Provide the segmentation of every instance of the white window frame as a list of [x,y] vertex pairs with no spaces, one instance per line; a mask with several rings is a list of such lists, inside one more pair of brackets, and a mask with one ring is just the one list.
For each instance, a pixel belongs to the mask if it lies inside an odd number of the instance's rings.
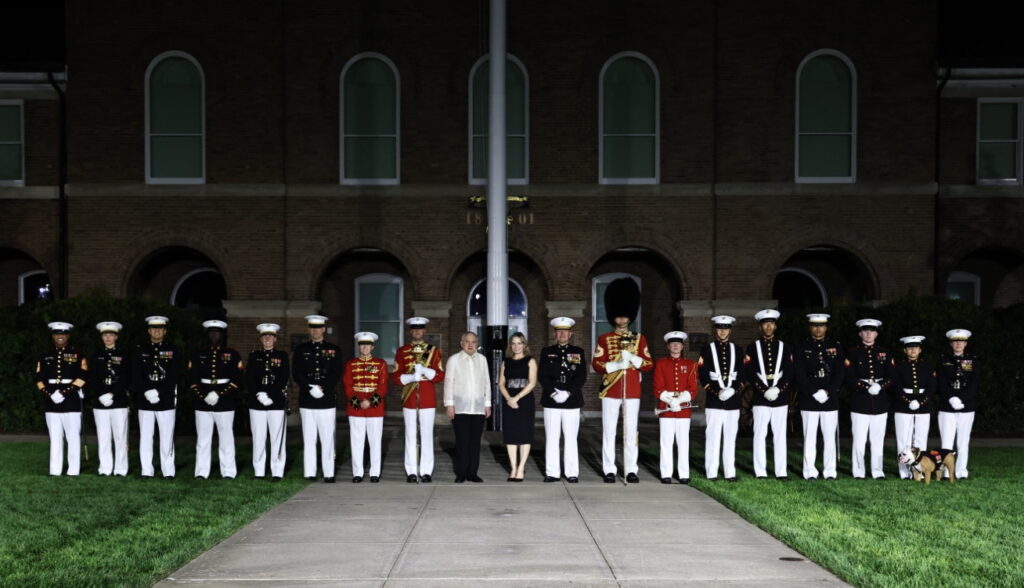
[[[591,309],[590,330],[592,335],[591,340],[591,358],[597,346],[598,337],[604,333],[597,332],[597,322],[607,322],[607,316],[597,317],[597,310],[598,306],[597,289],[598,284],[607,284],[619,278],[630,278],[636,283],[642,295],[642,281],[640,277],[636,275],[622,272],[612,272],[598,275],[592,278],[590,291],[591,301]],[[642,327],[641,320],[643,306],[642,303],[638,306],[637,315],[630,328],[634,332],[639,332]]]
[[[144,103],[145,135],[145,172],[146,184],[172,185],[191,184],[206,184],[206,159],[207,151],[206,146],[205,85],[205,73],[199,61],[189,54],[178,50],[171,50],[160,54],[151,61],[145,72],[144,85],[145,98]],[[192,178],[155,178],[151,176],[151,139],[153,135],[150,126],[150,83],[151,73],[159,63],[168,58],[176,57],[185,59],[196,67],[200,75],[201,87],[200,99],[201,129],[200,133],[202,154],[201,161],[201,176]]]
[[[530,107],[529,78],[528,72],[523,63],[515,56],[511,54],[506,54],[507,59],[515,64],[523,74],[524,84],[524,135],[513,135],[506,130],[506,141],[509,136],[517,137],[521,136],[524,141],[524,178],[506,178],[508,185],[529,185],[529,155],[530,151],[529,114]],[[473,134],[474,103],[474,79],[481,66],[489,60],[489,53],[479,58],[472,67],[469,74],[468,101],[468,122],[467,126],[468,142],[468,163],[467,176],[469,185],[486,185],[487,178],[473,178],[474,160],[473,138],[478,137],[486,137],[488,134]],[[506,117],[509,104],[506,101]]]
[[977,306],[981,305],[981,277],[975,273],[956,270],[958,271],[952,271],[947,279],[947,284],[950,282],[963,282],[972,284],[973,288],[973,298],[970,302]]
[[[809,54],[801,62],[796,70],[795,89],[794,150],[794,175],[796,183],[821,184],[857,183],[858,89],[858,78],[857,71],[852,61],[842,52],[832,49],[820,49]],[[827,55],[837,57],[848,67],[851,77],[851,130],[849,134],[851,138],[850,168],[851,176],[824,177],[810,176],[800,176],[800,135],[811,135],[818,134],[835,135],[839,133],[800,133],[800,101],[801,97],[800,88],[802,71],[806,64],[815,58]]]
[[[379,272],[360,275],[355,279],[354,306],[353,312],[354,324],[353,334],[361,331],[360,302],[360,286],[367,283],[374,284],[398,284],[399,290],[397,329],[398,335],[396,350],[404,345],[404,280],[398,275]],[[380,358],[386,360],[389,364],[394,363],[396,357],[379,354]],[[354,346],[354,356],[358,356],[358,346]]]
[[[1021,185],[1024,176],[1022,147],[1024,147],[1024,125],[1022,104],[1024,99],[1018,98],[978,98],[978,102],[976,122],[976,146],[975,161],[976,181],[978,185]],[[1017,108],[1017,123],[1016,136],[1017,156],[1015,164],[1015,178],[990,179],[980,178],[980,165],[979,167],[981,145],[983,141],[980,136],[981,130],[981,107],[982,103],[992,103],[1015,104]],[[1003,143],[1011,141],[999,140],[985,140],[984,143]]]
[[[612,56],[604,64],[601,69],[598,82],[599,86],[598,130],[599,184],[604,185],[652,185],[660,183],[660,77],[658,69],[652,60],[642,53],[634,51],[623,51]],[[655,119],[654,132],[654,176],[647,178],[611,178],[605,177],[604,164],[604,140],[605,136],[603,120],[604,108],[604,77],[609,66],[619,59],[628,57],[637,58],[644,62],[650,67],[654,77],[654,115]],[[649,136],[645,134],[633,136]]]
[[[525,337],[529,338],[528,332],[529,302],[525,290],[520,283],[512,278],[508,278],[509,283],[513,284],[522,292],[526,307],[526,316],[507,316],[508,325],[510,328],[514,324],[518,333],[522,333]],[[486,317],[475,317],[470,315],[470,308],[472,293],[486,280],[482,279],[473,284],[473,286],[469,289],[466,300],[466,321],[467,331],[471,331],[475,333],[481,333],[485,323]],[[509,337],[514,333],[509,328]]]
[[5,106],[9,106],[13,105],[18,107],[19,117],[19,138],[17,142],[5,141],[0,142],[7,145],[13,144],[20,145],[21,149],[21,161],[20,165],[21,177],[18,179],[0,179],[0,186],[24,187],[26,171],[25,168],[25,141],[24,130],[25,126],[24,107],[24,101],[21,99],[0,99],[0,105]]
[[[401,129],[400,125],[401,115],[401,82],[398,69],[390,59],[381,53],[369,51],[357,54],[350,59],[341,70],[339,84],[339,183],[343,185],[399,185],[401,176]],[[395,178],[386,178],[362,179],[345,177],[345,78],[350,67],[361,60],[370,58],[378,59],[386,64],[392,71],[395,82],[395,154]],[[384,137],[387,135],[371,135],[375,137]],[[357,138],[361,135],[350,135]]]
[[26,300],[25,293],[25,281],[30,277],[41,274],[45,275],[47,273],[45,269],[35,269],[37,270],[32,270],[19,274],[18,279],[18,306],[25,304]]

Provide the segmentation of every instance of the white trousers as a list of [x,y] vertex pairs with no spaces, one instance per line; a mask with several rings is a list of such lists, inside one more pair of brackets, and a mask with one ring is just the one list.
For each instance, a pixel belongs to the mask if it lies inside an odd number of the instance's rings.
[[659,418],[660,438],[660,472],[662,478],[671,478],[673,473],[673,444],[677,445],[678,449],[677,465],[679,479],[689,479],[689,440],[690,418]]
[[218,460],[221,477],[232,478],[237,475],[233,429],[234,411],[221,411],[217,412],[197,410],[195,414],[197,435],[196,460],[194,475],[198,477],[208,477],[211,465],[211,452],[214,427],[216,427],[218,438]]
[[268,433],[270,444],[270,469],[272,477],[283,477],[286,460],[286,452],[285,447],[287,418],[284,410],[255,410],[249,409],[252,440],[252,460],[255,477],[264,477],[266,468]]
[[45,419],[49,433],[50,445],[49,474],[58,476],[62,474],[64,462],[64,443],[66,439],[68,449],[68,460],[67,475],[76,476],[80,474],[81,428],[81,412],[45,412]]
[[299,408],[303,435],[304,458],[303,463],[304,477],[315,477],[317,472],[316,458],[317,454],[317,442],[319,439],[321,451],[321,465],[324,477],[335,477],[335,440],[336,408],[320,409]]
[[557,478],[561,477],[561,462],[559,452],[560,440],[564,435],[564,471],[566,477],[579,477],[578,433],[580,420],[580,409],[560,409],[544,407],[543,413],[545,436],[545,475]]
[[817,433],[820,427],[823,441],[823,475],[827,478],[836,478],[836,453],[838,418],[838,411],[801,411],[804,438],[803,473],[804,478],[816,478],[819,473],[815,466],[817,454]]
[[153,443],[154,429],[159,427],[159,446],[161,471],[164,476],[175,476],[174,449],[174,432],[176,411],[172,409],[159,411],[139,410],[138,414],[140,430],[139,452],[142,476],[149,477],[154,476],[153,455]]
[[852,474],[854,478],[864,478],[866,468],[865,459],[866,445],[870,441],[871,452],[870,465],[870,473],[873,478],[879,478],[884,477],[883,447],[887,424],[888,413],[875,415],[859,413],[851,413],[852,451]]
[[740,410],[710,409],[705,409],[706,429],[705,470],[708,479],[717,479],[720,459],[724,478],[736,478],[735,461],[735,448]]
[[128,408],[119,408],[115,409],[94,409],[93,412],[98,445],[99,467],[98,474],[103,475],[109,475],[113,474],[123,476],[128,473]]
[[[602,454],[602,465],[604,474],[617,474],[616,460],[616,440],[620,408],[624,401],[620,398],[606,398],[602,398],[602,417],[603,431]],[[638,416],[640,404],[640,399],[625,399],[624,434],[623,447],[624,469],[625,474],[638,473]]]
[[938,416],[938,423],[940,434],[942,449],[954,449],[953,443],[956,442],[956,470],[955,474],[957,478],[968,478],[968,471],[969,445],[971,433],[975,416],[975,412],[947,412],[939,411]]
[[[896,412],[894,416],[895,437],[897,453],[908,447],[916,447],[923,450],[927,448],[930,423],[930,414],[909,414]],[[910,466],[899,464],[899,474],[901,478],[908,479],[912,477]]]
[[[434,464],[434,444],[433,433],[436,408],[429,408],[411,409],[403,408],[403,417],[405,425],[405,448],[404,455],[406,475],[432,475]],[[419,453],[417,457],[417,438],[419,442]]]
[[370,476],[379,476],[381,467],[381,444],[383,425],[383,417],[361,417],[349,416],[350,441],[353,476],[363,477],[364,473],[364,442],[368,440],[370,452]]
[[788,406],[784,405],[775,407],[756,405],[752,407],[753,421],[753,464],[755,475],[759,477],[767,476],[766,442],[769,426],[772,432],[774,472],[776,477],[787,477],[787,426]]

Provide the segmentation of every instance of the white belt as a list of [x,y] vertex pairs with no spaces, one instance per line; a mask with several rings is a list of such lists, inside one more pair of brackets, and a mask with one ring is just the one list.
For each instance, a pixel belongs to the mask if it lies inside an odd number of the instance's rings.
[[860,381],[867,384],[874,384],[878,382],[878,380],[877,379],[873,379],[867,378],[869,379],[861,378]]
[[919,389],[909,388],[904,388],[903,391],[906,394],[917,394]]
[[230,379],[202,379],[199,381],[203,384],[225,384],[230,383]]
[[73,380],[71,379],[51,379],[46,383],[53,384],[69,384],[73,382]]

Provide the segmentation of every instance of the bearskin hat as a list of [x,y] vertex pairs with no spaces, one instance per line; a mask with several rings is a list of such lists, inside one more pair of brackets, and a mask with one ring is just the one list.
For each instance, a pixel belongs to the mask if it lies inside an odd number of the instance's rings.
[[640,305],[640,289],[633,279],[625,277],[613,280],[607,287],[604,294],[604,299],[607,321],[613,325],[615,317],[628,317],[631,323],[635,321]]

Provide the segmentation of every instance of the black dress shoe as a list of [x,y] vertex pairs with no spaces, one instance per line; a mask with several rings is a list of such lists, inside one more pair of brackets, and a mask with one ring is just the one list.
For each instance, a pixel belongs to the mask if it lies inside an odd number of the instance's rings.
[[559,478],[558,478],[551,476],[545,476],[543,480],[543,482],[547,483],[551,483],[559,481]]
[[[360,483],[364,480],[362,476],[354,476],[352,479],[352,483]],[[333,481],[333,478],[331,478],[331,481]]]
[[608,473],[604,475],[603,479],[604,483],[615,483],[616,479],[616,478],[615,474],[609,473]]
[[513,477],[509,476],[506,481],[509,482],[513,482],[517,481],[517,479]]
[[788,476],[777,476],[776,479],[778,481],[788,481]]
[[235,476],[224,476],[223,478],[228,480],[232,480],[235,479]]
[[768,477],[765,475],[758,475],[754,477],[757,479],[765,479]]
[[578,477],[574,476],[567,478],[567,482],[573,484],[575,484],[579,482],[579,481]]
[[[173,475],[168,475],[163,477],[166,480],[172,480],[176,477]],[[205,479],[206,477],[204,476],[203,478]]]
[[332,484],[336,482],[336,481],[335,477],[331,476],[333,477],[325,477],[324,479],[324,483]]
[[663,477],[662,479],[661,477],[661,483],[666,484],[671,484],[671,478],[667,477]]
[[635,473],[629,473],[626,477],[626,481],[629,483],[638,483],[639,481],[638,475]]
[[314,476],[307,476],[303,479],[310,481],[315,481],[317,478]]
[[417,477],[415,474],[411,474],[407,476],[407,483],[413,483],[413,484],[417,483]]
[[371,476],[370,478],[370,482],[373,483],[378,483],[380,479],[379,476]]
[[815,481],[818,479],[815,475],[814,477],[805,477],[804,479],[807,481]]
[[[200,476],[195,476],[197,480],[198,479],[203,479],[203,480],[207,479],[207,476],[203,476],[199,475]],[[164,479],[173,479],[167,476],[164,476]]]
[[735,477],[730,477],[725,479],[728,482],[735,483],[737,482],[737,478]]
[[273,476],[271,480],[273,481],[271,482],[278,482],[282,480],[283,479],[282,476]]
[[432,483],[432,477],[429,473],[425,475],[421,476],[421,482],[424,483]]
[[461,476],[457,476],[454,481],[456,483],[464,483],[466,479],[465,478]]
[[836,480],[836,477],[834,476],[824,477],[825,480],[830,481]]
[[469,481],[475,483],[482,483],[483,479],[478,476],[473,476],[468,478]]
[[689,485],[690,481],[690,479],[688,478],[681,478],[680,481],[681,484],[685,485]]

